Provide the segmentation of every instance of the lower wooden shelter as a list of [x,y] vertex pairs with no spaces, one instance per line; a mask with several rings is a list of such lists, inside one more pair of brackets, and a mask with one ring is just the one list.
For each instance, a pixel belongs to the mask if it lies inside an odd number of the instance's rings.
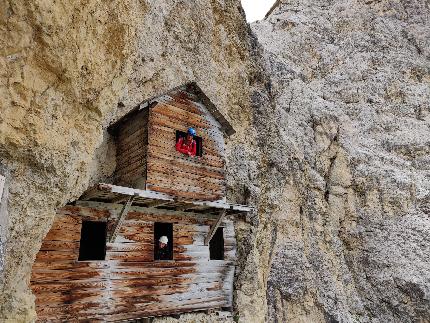
[[[186,200],[163,193],[105,184],[98,184],[83,195],[77,202],[59,209],[52,227],[43,241],[32,270],[31,287],[36,297],[36,310],[40,322],[54,322],[97,321],[110,322],[232,306],[233,279],[236,256],[236,242],[234,234],[233,218],[251,211],[249,207],[227,203],[223,200],[213,201]],[[162,235],[168,237],[171,260],[157,260],[157,242]]]

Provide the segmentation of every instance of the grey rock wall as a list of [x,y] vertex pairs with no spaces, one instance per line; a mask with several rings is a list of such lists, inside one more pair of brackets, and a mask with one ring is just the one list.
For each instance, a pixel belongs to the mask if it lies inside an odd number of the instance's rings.
[[276,128],[260,135],[274,137],[275,142],[267,151],[268,163],[273,166],[272,174],[267,174],[273,195],[271,220],[275,237],[267,282],[267,320],[273,322],[427,322],[430,318],[430,217],[429,209],[430,184],[430,26],[428,1],[282,1],[266,20],[253,24],[252,28],[261,44],[267,73],[270,77],[270,91],[273,103],[272,120]]
[[[50,228],[56,209],[75,199],[91,184],[109,179],[115,166],[114,147],[104,128],[143,100],[194,79],[231,122],[237,133],[227,141],[228,200],[255,205],[256,210],[247,220],[237,222],[238,256],[234,296],[234,320],[241,322],[428,322],[430,315],[430,46],[429,2],[424,0],[369,1],[281,1],[266,20],[247,26],[239,0],[161,1],[157,0],[95,1],[0,1],[0,92],[0,163],[8,173],[8,202],[2,203],[1,236],[4,260],[0,277],[0,322],[30,322],[35,319],[34,298],[28,286],[32,263],[44,236]],[[217,322],[221,317],[199,313],[157,321]]]

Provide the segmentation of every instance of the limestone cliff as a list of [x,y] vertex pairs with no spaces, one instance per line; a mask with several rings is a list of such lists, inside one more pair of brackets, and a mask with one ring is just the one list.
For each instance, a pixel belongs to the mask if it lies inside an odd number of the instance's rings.
[[428,322],[430,318],[430,184],[430,105],[430,10],[428,1],[294,1],[282,1],[265,21],[252,25],[264,52],[265,66],[270,79],[271,108],[265,113],[271,117],[260,136],[271,139],[266,147],[268,170],[266,181],[271,185],[270,212],[271,237],[274,242],[267,279],[267,320],[273,322],[321,321],[336,322]]
[[28,286],[31,267],[42,240],[49,229],[56,209],[77,198],[91,184],[109,177],[113,171],[112,152],[105,129],[111,121],[123,115],[142,101],[189,81],[195,80],[230,120],[238,132],[234,140],[236,149],[240,149],[249,142],[247,137],[253,133],[248,117],[249,105],[248,75],[250,56],[246,41],[249,30],[239,1],[139,1],[56,1],[52,0],[18,1],[0,1],[0,67],[1,79],[0,150],[1,166],[7,176],[8,193],[7,212],[2,212],[1,231],[2,269],[0,301],[0,321],[29,322],[35,318],[34,299]]
[[[0,103],[0,172],[6,174],[8,199],[1,204],[0,242],[0,320],[7,322],[30,322],[35,318],[34,299],[28,287],[31,266],[42,239],[49,229],[56,209],[76,198],[92,183],[108,179],[114,168],[114,153],[105,127],[142,101],[188,81],[196,80],[210,98],[227,117],[237,132],[227,143],[229,200],[252,203],[258,209],[247,222],[238,222],[236,227],[239,249],[235,289],[235,318],[242,322],[427,322],[430,315],[430,158],[430,52],[429,5],[427,1],[281,1],[267,19],[248,27],[238,0],[159,1],[151,0],[96,1],[2,0],[0,15]],[[182,320],[212,321],[216,317],[186,315]]]

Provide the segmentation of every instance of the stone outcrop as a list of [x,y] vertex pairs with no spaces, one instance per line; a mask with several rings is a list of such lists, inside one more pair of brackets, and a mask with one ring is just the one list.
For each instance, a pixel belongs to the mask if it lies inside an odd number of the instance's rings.
[[[157,1],[16,1],[2,0],[0,15],[0,105],[0,172],[7,176],[7,201],[2,199],[0,227],[0,322],[29,322],[35,319],[34,298],[28,287],[31,267],[43,237],[49,229],[56,209],[75,199],[89,186],[96,182],[109,180],[115,166],[114,148],[105,128],[141,101],[194,79],[238,131],[227,143],[227,164],[228,198],[236,202],[254,204],[257,210],[247,221],[237,222],[238,260],[235,288],[235,321],[245,322],[427,322],[430,315],[430,68],[430,10],[427,1],[310,1],[302,0],[280,1],[266,20],[247,26],[239,0]],[[187,314],[178,321],[220,321],[216,316]],[[168,317],[157,321],[177,321]]]
[[267,19],[252,26],[263,49],[266,70],[270,78],[269,92],[273,106],[270,123],[277,126],[272,132],[260,133],[264,137],[275,138],[272,146],[266,147],[268,164],[272,166],[266,181],[272,184],[271,219],[273,247],[267,279],[267,321],[276,322],[427,322],[430,316],[430,220],[429,216],[430,136],[430,40],[429,7],[426,1],[297,1],[280,1]]

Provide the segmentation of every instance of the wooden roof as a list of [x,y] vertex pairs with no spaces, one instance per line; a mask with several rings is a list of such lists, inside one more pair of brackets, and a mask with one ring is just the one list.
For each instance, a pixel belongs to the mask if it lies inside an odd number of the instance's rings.
[[118,126],[122,124],[131,118],[137,113],[143,109],[154,107],[154,103],[156,103],[158,98],[182,90],[194,94],[199,101],[203,104],[215,119],[219,122],[224,133],[228,136],[234,135],[235,131],[231,125],[223,115],[216,107],[209,98],[208,98],[197,84],[196,82],[190,82],[172,89],[166,92],[146,100],[141,103],[120,119],[116,122],[108,127],[108,131],[111,133],[115,133]]
[[194,213],[217,214],[221,211],[225,211],[225,215],[233,215],[246,214],[254,209],[248,206],[228,203],[223,200],[211,201],[185,200],[168,194],[147,190],[137,189],[101,183],[88,190],[81,196],[80,201],[92,201],[116,204],[126,203],[133,196],[133,205],[138,206],[155,208]]

